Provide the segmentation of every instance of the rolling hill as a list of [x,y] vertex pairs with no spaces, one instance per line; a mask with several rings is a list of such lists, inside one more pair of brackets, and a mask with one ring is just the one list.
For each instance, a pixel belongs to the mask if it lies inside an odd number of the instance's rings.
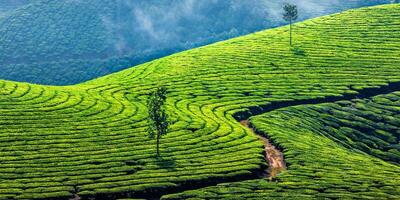
[[311,105],[292,106],[264,114],[251,119],[253,126],[257,127],[259,133],[265,133],[284,149],[284,154],[289,170],[281,174],[270,182],[262,179],[224,184],[197,190],[188,191],[178,194],[166,196],[162,199],[266,199],[282,198],[289,199],[397,199],[400,195],[399,191],[400,151],[399,141],[400,135],[400,123],[399,119],[400,109],[400,91],[364,99],[356,98],[350,101],[346,100],[330,103]]
[[[212,199],[245,197],[256,199],[262,197],[287,198],[400,198],[399,133],[398,117],[399,112],[400,58],[400,4],[394,4],[351,10],[302,22],[295,25],[295,47],[288,47],[288,26],[259,32],[172,55],[97,79],[73,86],[47,86],[1,80],[0,85],[0,199],[63,199],[80,198],[87,199],[152,198],[175,199],[189,198]],[[161,144],[162,159],[155,159],[155,142],[149,139],[146,132],[146,100],[149,93],[160,85],[168,87],[167,110],[174,122],[168,135],[163,138]],[[258,176],[267,166],[263,153],[264,147],[257,137],[236,120],[248,117],[256,130],[269,137],[283,150],[288,169],[270,181]]]
[[0,3],[0,16],[5,13],[8,12],[9,12],[22,6],[30,3],[29,0],[15,0],[11,1],[5,0],[1,0]]
[[[205,0],[199,1],[187,0],[183,1],[177,0],[164,1],[146,0],[137,0],[133,2],[126,0],[111,0],[107,1],[99,0],[36,0],[30,1],[22,0],[14,1],[0,1],[0,14],[2,9],[7,11],[0,19],[0,78],[9,80],[52,85],[71,85],[109,74],[142,63],[180,51],[264,29],[279,26],[283,24],[280,11],[283,0],[277,0],[268,2],[256,0],[241,1],[237,0]],[[355,0],[351,1],[343,0],[329,1],[307,0],[297,1],[301,12],[301,20],[357,7],[387,3],[391,0]]]

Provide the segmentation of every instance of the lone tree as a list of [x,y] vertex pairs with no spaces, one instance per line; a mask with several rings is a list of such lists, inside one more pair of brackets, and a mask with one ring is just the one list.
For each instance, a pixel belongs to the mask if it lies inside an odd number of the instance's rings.
[[167,134],[169,123],[167,117],[168,119],[164,106],[166,99],[166,97],[167,91],[165,87],[159,87],[158,89],[151,94],[149,98],[147,104],[148,108],[149,120],[148,118],[149,126],[148,130],[149,136],[152,139],[156,138],[157,142],[156,149],[157,157],[161,156],[160,155],[159,148],[160,140],[162,136]]
[[283,8],[284,9],[283,18],[286,21],[290,23],[290,46],[292,46],[292,25],[293,21],[295,21],[298,17],[298,10],[296,5],[292,4],[286,3]]

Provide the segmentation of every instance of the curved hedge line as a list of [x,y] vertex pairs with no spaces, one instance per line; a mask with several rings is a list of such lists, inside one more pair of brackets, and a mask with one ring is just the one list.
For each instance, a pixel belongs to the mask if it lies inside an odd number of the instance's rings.
[[285,160],[288,165],[288,171],[284,172],[272,181],[261,179],[225,184],[198,190],[189,191],[178,194],[164,196],[164,199],[186,199],[190,198],[203,199],[264,199],[268,198],[305,199],[397,199],[400,195],[400,175],[399,151],[400,125],[399,121],[400,107],[400,92],[395,92],[390,94],[378,96],[368,99],[355,99],[351,101],[343,101],[313,105],[304,105],[284,108],[251,118],[252,125],[256,127],[258,131],[266,134],[284,149]]

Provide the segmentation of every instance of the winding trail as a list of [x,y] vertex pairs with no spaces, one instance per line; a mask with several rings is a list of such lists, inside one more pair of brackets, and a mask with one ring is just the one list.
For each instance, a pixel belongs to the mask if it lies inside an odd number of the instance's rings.
[[245,120],[241,120],[240,122],[243,126],[247,128],[257,136],[264,145],[265,149],[265,158],[268,163],[268,169],[262,173],[263,177],[271,180],[274,176],[275,177],[281,172],[287,169],[283,154],[280,150],[271,143],[269,139],[258,133],[257,132],[252,126],[249,120]]
[[400,90],[400,82],[393,82],[380,87],[371,88],[367,88],[360,90],[353,90],[357,92],[356,94],[344,94],[341,96],[331,96],[320,98],[311,99],[305,100],[297,100],[278,102],[274,102],[264,105],[253,107],[248,108],[248,110],[239,112],[234,115],[234,118],[243,126],[248,129],[252,132],[261,140],[265,147],[265,158],[268,163],[268,169],[262,173],[262,177],[270,179],[270,180],[281,172],[287,169],[286,165],[282,151],[278,148],[266,137],[265,138],[266,133],[261,133],[254,129],[249,120],[250,117],[262,114],[283,108],[288,107],[302,105],[310,105],[325,103],[332,103],[337,101],[346,100],[350,100],[375,97],[373,96],[388,94]]
[[253,116],[259,115],[279,109],[287,107],[302,105],[310,105],[326,103],[332,103],[337,101],[358,99],[365,98],[370,98],[379,95],[389,94],[396,91],[400,91],[400,82],[393,82],[380,87],[371,88],[367,88],[360,90],[352,90],[358,93],[344,94],[340,96],[330,96],[304,100],[293,100],[289,101],[273,102],[263,105],[248,108],[248,109],[237,113],[233,116],[242,126],[248,129],[256,135],[261,140],[265,147],[265,159],[269,167],[261,172],[256,172],[251,176],[239,176],[228,178],[224,180],[214,179],[203,181],[187,182],[186,184],[182,184],[177,188],[166,188],[161,191],[150,193],[146,193],[138,194],[136,197],[147,199],[159,199],[164,195],[183,192],[189,190],[194,190],[229,182],[233,182],[257,179],[263,178],[271,180],[281,172],[287,169],[283,154],[279,147],[273,144],[267,137],[266,133],[262,133],[253,128],[249,120]]

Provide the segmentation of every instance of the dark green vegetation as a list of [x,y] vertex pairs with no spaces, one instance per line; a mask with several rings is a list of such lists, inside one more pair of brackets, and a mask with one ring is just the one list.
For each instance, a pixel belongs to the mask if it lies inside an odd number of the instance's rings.
[[9,12],[15,9],[16,9],[21,6],[25,5],[29,3],[29,0],[11,0],[13,1],[7,0],[1,0],[0,3],[0,18],[3,13]]
[[395,93],[380,98],[356,100],[352,102],[340,102],[330,105],[324,105],[320,107],[310,107],[311,110],[305,109],[308,118],[317,118],[321,123],[322,130],[317,131],[323,133],[334,141],[350,149],[357,149],[371,155],[396,164],[400,164],[400,146],[399,142],[400,136],[400,104],[399,93]]
[[149,98],[147,103],[148,115],[148,123],[149,129],[148,127],[149,137],[152,139],[156,138],[156,157],[160,157],[159,147],[160,143],[161,137],[167,134],[168,130],[169,123],[168,120],[168,116],[166,113],[165,106],[167,91],[165,87],[158,87],[157,90],[152,93]]
[[298,10],[296,5],[294,4],[287,4],[289,3],[285,4],[283,8],[284,10],[283,19],[288,22],[289,22],[290,30],[290,46],[292,46],[292,24],[298,17]]
[[[359,90],[367,88],[379,88],[389,83],[400,82],[400,34],[400,5],[387,5],[349,11],[296,24],[296,52],[288,46],[289,26],[265,31],[173,55],[98,79],[74,86],[55,87],[5,81],[0,81],[0,199],[41,199],[52,198],[67,199],[75,195],[100,199],[159,196],[220,183],[254,178],[261,169],[266,167],[262,153],[263,147],[256,137],[238,123],[233,116],[239,112],[270,103],[305,100],[354,94]],[[359,198],[395,198],[400,196],[400,168],[397,161],[396,130],[396,119],[391,119],[389,111],[394,113],[398,107],[398,92],[382,97],[374,98],[370,104],[367,99],[313,107],[290,108],[274,111],[251,120],[257,129],[266,133],[283,148],[288,164],[288,171],[277,177],[278,183],[256,180],[228,184],[166,197],[246,197],[328,197],[352,197],[357,193]],[[171,117],[171,128],[161,144],[162,159],[155,159],[154,154],[155,143],[148,138],[146,101],[151,91],[162,84],[168,89],[167,110]],[[345,108],[353,105],[360,112],[374,105],[373,113],[381,113],[382,119],[374,120],[373,115],[362,116]],[[349,120],[341,116],[340,112],[352,113],[355,120]],[[317,113],[312,109],[320,109],[322,118],[313,118]],[[344,129],[340,129],[333,123],[339,123]],[[367,132],[359,131],[362,126]]]
[[[186,0],[171,0],[167,1],[151,0],[107,0],[33,0],[28,3],[24,0],[0,0],[0,78],[10,80],[44,84],[59,85],[74,84],[114,72],[185,49],[191,48],[267,28],[282,25],[281,12],[283,0],[268,1],[252,0],[204,0],[200,1]],[[350,8],[391,2],[389,0],[358,0],[354,1],[342,0],[333,1],[306,0],[297,2],[302,12],[301,20]],[[1,14],[1,9],[9,11]]]

